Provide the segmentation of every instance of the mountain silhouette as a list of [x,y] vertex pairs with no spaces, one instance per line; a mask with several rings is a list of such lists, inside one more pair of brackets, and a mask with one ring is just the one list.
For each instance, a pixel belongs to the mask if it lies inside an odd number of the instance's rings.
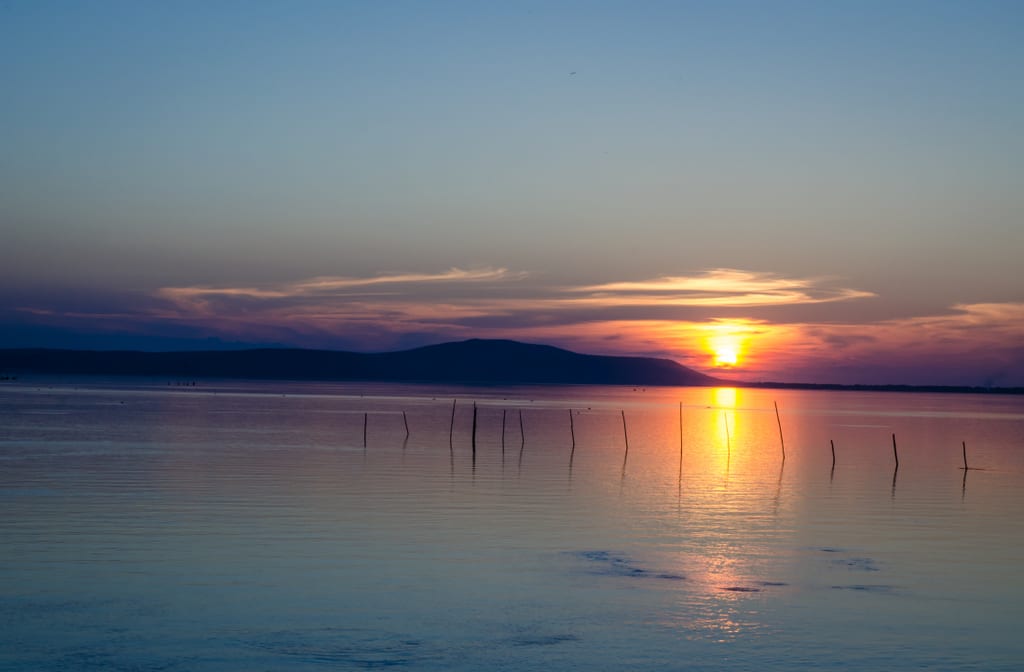
[[260,349],[221,351],[184,351],[166,352],[17,349],[0,350],[0,373],[163,376],[177,378],[221,378],[455,383],[501,384],[604,384],[686,386],[716,385],[721,381],[664,358],[586,355],[550,346],[505,340],[472,339],[394,352],[374,353],[297,349]]

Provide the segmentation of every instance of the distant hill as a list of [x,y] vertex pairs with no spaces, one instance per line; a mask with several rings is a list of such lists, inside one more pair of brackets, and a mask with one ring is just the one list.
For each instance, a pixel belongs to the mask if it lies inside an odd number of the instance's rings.
[[0,374],[58,374],[164,376],[174,378],[220,378],[506,384],[605,384],[685,386],[716,385],[721,381],[665,359],[636,357],[585,355],[546,345],[527,344],[514,341],[474,339],[395,352],[378,353],[293,349],[262,349],[223,351],[158,352],[37,349],[0,349]]

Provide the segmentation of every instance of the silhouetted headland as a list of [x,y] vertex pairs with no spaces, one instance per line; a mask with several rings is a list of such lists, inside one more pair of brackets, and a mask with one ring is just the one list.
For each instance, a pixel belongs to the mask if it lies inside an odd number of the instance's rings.
[[0,349],[0,371],[41,374],[163,376],[175,378],[219,378],[501,384],[599,384],[669,386],[705,386],[722,384],[719,380],[666,359],[639,357],[585,355],[546,345],[527,344],[513,341],[474,339],[395,352],[375,353],[295,349],[262,349],[227,351],[155,352],[36,349]]
[[168,377],[172,379],[221,378],[287,380],[503,384],[579,384],[651,386],[720,386],[781,389],[1024,394],[1024,387],[930,386],[878,384],[857,385],[771,382],[747,382],[715,378],[666,359],[582,354],[546,345],[529,344],[508,340],[473,339],[394,352],[362,353],[343,351],[276,348],[237,350],[156,352],[47,349],[0,349],[0,370],[6,374],[87,375]]

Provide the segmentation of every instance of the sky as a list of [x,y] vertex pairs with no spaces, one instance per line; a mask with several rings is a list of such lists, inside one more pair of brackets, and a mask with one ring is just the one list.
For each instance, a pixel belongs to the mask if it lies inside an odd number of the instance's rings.
[[737,2],[64,2],[1,0],[0,17],[0,347],[184,349],[261,345],[381,351],[470,338],[509,338],[593,353],[666,357],[709,374],[754,381],[1024,386],[1024,2]]

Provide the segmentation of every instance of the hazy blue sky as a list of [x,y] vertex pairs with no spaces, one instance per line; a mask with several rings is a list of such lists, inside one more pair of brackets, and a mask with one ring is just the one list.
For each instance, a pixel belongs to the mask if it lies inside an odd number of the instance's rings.
[[548,342],[584,351],[667,356],[704,371],[752,379],[1024,385],[1024,3],[1018,2],[358,2],[31,2],[0,1],[0,346],[194,347],[193,340],[379,350],[478,336]]

